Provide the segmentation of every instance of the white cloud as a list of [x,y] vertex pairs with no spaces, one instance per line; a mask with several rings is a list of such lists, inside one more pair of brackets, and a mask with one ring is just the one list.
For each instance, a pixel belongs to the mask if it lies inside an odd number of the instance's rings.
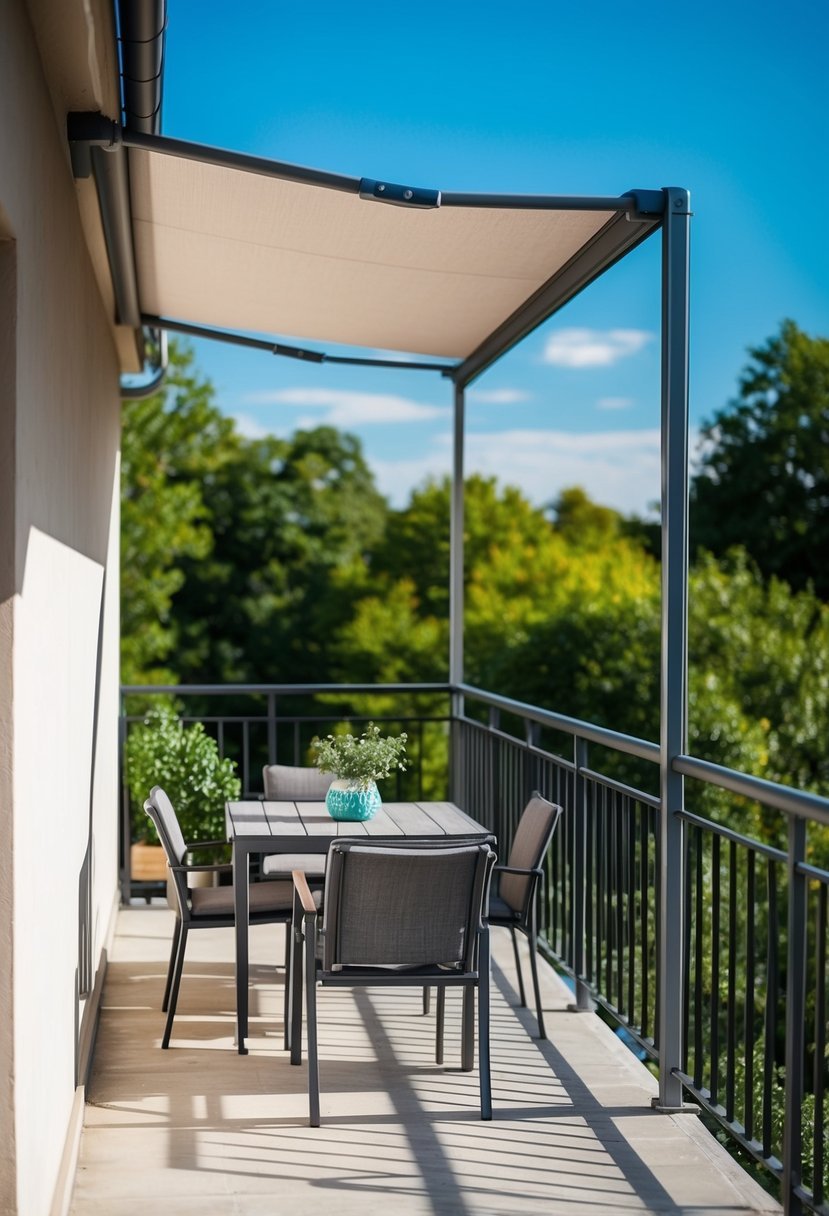
[[466,395],[472,401],[488,404],[513,404],[526,401],[531,398],[531,394],[525,391],[517,389],[503,388],[504,389],[482,390],[470,389]]
[[517,485],[530,500],[539,505],[549,502],[565,487],[581,485],[593,500],[626,513],[644,513],[660,493],[660,435],[658,429],[584,433],[532,430],[515,430],[490,434],[472,434],[467,438],[466,469],[497,476],[501,481]]
[[232,416],[238,431],[245,438],[254,440],[261,439],[274,432],[261,424],[258,420],[247,414],[240,413]]
[[419,402],[398,395],[370,393],[335,389],[311,388],[292,388],[246,394],[243,400],[246,404],[303,406],[328,411],[321,416],[305,416],[295,422],[298,427],[325,425],[347,428],[368,424],[422,421],[447,416],[448,408]]
[[[467,433],[465,460],[467,475],[474,472],[496,477],[501,485],[515,485],[536,505],[548,504],[563,488],[580,484],[594,501],[623,512],[645,515],[660,495],[660,434],[658,429],[621,430],[592,433],[577,433],[528,429]],[[382,491],[397,508],[406,504],[411,490],[430,476],[440,478],[451,471],[451,434],[444,433],[436,437],[431,450],[424,457],[383,460],[368,457]]]
[[596,404],[598,409],[603,410],[622,410],[631,407],[634,403],[632,398],[626,397],[614,397],[603,397],[598,400]]
[[543,362],[567,368],[577,368],[611,366],[621,359],[636,354],[656,336],[648,331],[632,329],[617,329],[602,331],[583,328],[570,328],[556,331],[549,336],[542,357]]

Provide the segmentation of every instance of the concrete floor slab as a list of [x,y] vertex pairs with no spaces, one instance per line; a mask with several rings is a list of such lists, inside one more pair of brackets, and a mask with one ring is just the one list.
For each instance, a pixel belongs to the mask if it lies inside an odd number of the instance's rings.
[[477,1073],[460,1072],[460,994],[448,994],[446,1068],[434,1065],[434,1015],[423,1017],[419,990],[322,990],[319,1005],[323,1127],[308,1128],[305,1067],[292,1067],[282,1048],[282,929],[251,930],[252,981],[250,1054],[241,1058],[234,1050],[233,935],[228,929],[192,935],[170,1051],[159,1050],[164,1018],[160,1011],[172,926],[171,913],[159,906],[122,909],[107,978],[71,1216],[143,1216],[163,1200],[165,1216],[271,1216],[283,1210],[317,1215],[480,1216],[669,1213],[679,1216],[746,1216],[781,1211],[692,1116],[661,1116],[650,1109],[655,1080],[596,1015],[568,1013],[569,991],[548,967],[541,967],[549,1042],[537,1041],[533,1014],[515,1007],[510,940],[495,933],[492,1036],[494,1120],[481,1123]]

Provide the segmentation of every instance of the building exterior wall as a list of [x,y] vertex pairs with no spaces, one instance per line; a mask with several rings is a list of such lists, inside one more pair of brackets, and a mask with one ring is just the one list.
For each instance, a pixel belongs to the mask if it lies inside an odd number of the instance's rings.
[[[90,992],[102,967],[117,891],[117,816],[119,372],[111,326],[83,234],[63,128],[65,116],[47,71],[31,9],[21,0],[0,3],[0,555],[0,852],[0,1212],[41,1216],[51,1211],[79,1085],[83,1085],[89,1039]],[[78,51],[88,71],[94,3],[65,1],[53,14],[77,14],[88,36],[78,38]],[[45,3],[30,6],[44,21]]]

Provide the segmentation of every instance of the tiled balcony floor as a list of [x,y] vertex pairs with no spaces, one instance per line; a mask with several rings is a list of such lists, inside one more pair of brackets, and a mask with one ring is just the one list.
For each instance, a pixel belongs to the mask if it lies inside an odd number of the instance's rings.
[[[304,1068],[291,1067],[282,1048],[282,973],[268,964],[282,958],[282,929],[253,929],[250,1055],[240,1058],[233,1049],[233,944],[230,930],[191,934],[171,1050],[159,1050],[163,1019],[160,1009],[173,918],[165,908],[123,909],[110,961],[71,1216],[141,1216],[160,1210],[167,1216],[276,1216],[280,1213],[475,1216],[522,1214],[609,1216],[646,1212],[705,1216],[780,1211],[776,1204],[739,1169],[693,1115],[666,1117],[650,1110],[655,1081],[596,1016],[567,1013],[568,993],[554,973],[543,969],[549,1043],[530,1038],[535,1019],[515,1006],[509,938],[496,931],[493,991],[493,1123],[478,1119],[478,1071],[469,1074],[433,1065],[434,1016],[422,1017],[419,991],[321,991],[319,1005],[323,1127],[308,1128]],[[448,994],[447,1062],[459,1059],[459,993]]]

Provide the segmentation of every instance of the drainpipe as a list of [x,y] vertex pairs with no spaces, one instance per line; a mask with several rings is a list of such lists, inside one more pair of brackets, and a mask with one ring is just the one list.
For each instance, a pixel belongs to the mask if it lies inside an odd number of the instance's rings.
[[120,46],[124,128],[150,134],[158,134],[160,130],[163,78],[164,41],[167,22],[167,0],[118,0],[117,9]]
[[[120,46],[123,122],[125,129],[157,135],[160,131],[163,84],[164,45],[167,20],[167,0],[117,0],[117,16]],[[148,380],[140,384],[125,384],[122,380],[121,391],[125,399],[147,396],[158,390],[165,377],[168,365],[166,332],[145,329],[150,343],[158,353],[157,363]],[[126,149],[118,148],[118,155],[123,161],[123,173],[127,183],[127,202],[129,202]],[[140,327],[140,309],[139,316],[129,321]],[[135,275],[133,254],[133,281]]]
[[166,377],[168,366],[168,338],[166,330],[160,329],[145,329],[145,334],[149,335],[157,353],[156,368],[149,379],[136,383],[127,383],[121,378],[120,392],[122,399],[128,400],[144,398],[153,394],[161,387]]

